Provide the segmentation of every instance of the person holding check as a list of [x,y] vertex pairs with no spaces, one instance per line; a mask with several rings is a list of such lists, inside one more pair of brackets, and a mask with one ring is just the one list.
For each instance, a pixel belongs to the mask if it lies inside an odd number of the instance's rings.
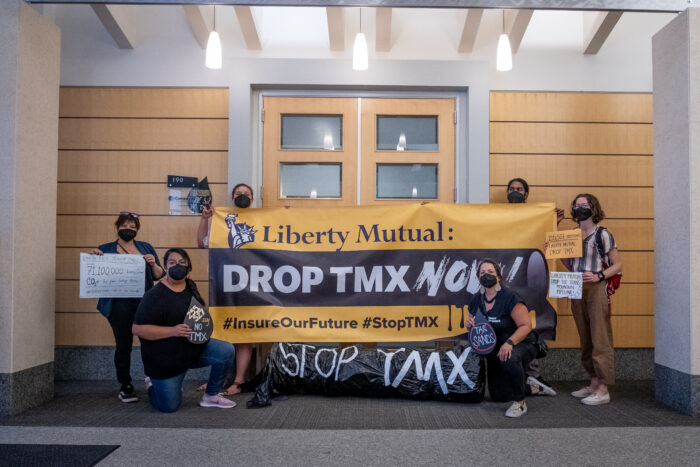
[[513,291],[501,286],[502,276],[498,263],[489,259],[483,259],[476,270],[482,290],[474,295],[469,306],[469,316],[466,321],[467,331],[475,324],[475,316],[479,311],[494,329],[496,336],[496,344],[493,351],[486,355],[488,387],[492,400],[499,402],[512,401],[505,414],[506,417],[519,417],[528,411],[525,402],[525,367],[537,354],[528,311],[522,299]]
[[[126,403],[137,402],[138,398],[135,393],[130,374],[130,367],[133,338],[132,331],[133,320],[141,298],[100,298],[97,305],[97,309],[108,321],[112,329],[115,339],[114,363],[118,380],[121,386],[118,396],[121,401]],[[165,275],[154,249],[149,243],[134,240],[140,228],[139,214],[123,211],[119,215],[115,223],[116,232],[118,237],[116,241],[103,244],[92,250],[92,254],[98,255],[109,254],[133,254],[143,256],[146,263],[145,280],[145,291],[151,289],[156,281]]]

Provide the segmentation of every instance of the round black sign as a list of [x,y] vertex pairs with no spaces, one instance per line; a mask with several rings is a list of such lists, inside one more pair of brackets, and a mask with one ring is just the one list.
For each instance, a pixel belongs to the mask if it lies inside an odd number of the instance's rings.
[[207,308],[197,301],[193,297],[184,321],[184,324],[190,327],[191,331],[188,339],[191,343],[198,344],[202,344],[209,341],[213,330],[213,322]]
[[211,205],[212,201],[212,197],[210,189],[203,189],[195,187],[191,189],[187,197],[187,202],[188,206],[193,213],[201,213],[204,208]]
[[496,336],[493,328],[489,323],[484,321],[475,323],[471,328],[468,334],[468,338],[470,345],[475,352],[479,354],[489,354],[494,348],[496,344]]

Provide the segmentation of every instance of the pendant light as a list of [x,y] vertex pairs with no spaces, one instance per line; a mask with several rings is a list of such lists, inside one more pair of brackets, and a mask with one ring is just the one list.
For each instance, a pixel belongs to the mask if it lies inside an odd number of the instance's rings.
[[365,36],[362,32],[362,10],[360,7],[360,31],[356,36],[353,49],[353,69],[359,71],[363,71],[368,69],[368,49]]
[[502,33],[499,38],[497,48],[496,67],[498,71],[508,71],[512,69],[512,56],[511,47],[508,36],[505,32],[505,11],[502,9]]
[[218,70],[222,68],[222,52],[221,43],[219,35],[216,31],[216,6],[214,6],[214,14],[213,29],[210,33],[207,44],[205,64],[207,68]]

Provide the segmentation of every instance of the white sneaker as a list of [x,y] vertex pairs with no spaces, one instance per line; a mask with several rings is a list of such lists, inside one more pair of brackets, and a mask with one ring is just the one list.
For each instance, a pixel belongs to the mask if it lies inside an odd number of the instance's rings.
[[572,396],[578,398],[585,398],[593,394],[593,392],[590,387],[585,387],[571,393]]
[[556,391],[551,387],[547,385],[543,382],[532,376],[528,376],[526,382],[530,386],[537,389],[536,393],[531,391],[533,395],[537,395],[556,396]]
[[219,394],[212,396],[205,394],[200,402],[200,406],[205,407],[228,408],[232,408],[236,406],[235,402],[228,399]]
[[610,402],[610,394],[608,393],[602,395],[597,393],[594,393],[582,399],[581,402],[586,405],[591,405],[593,406],[606,404]]
[[511,418],[516,418],[521,416],[527,412],[527,407],[524,401],[521,406],[520,402],[513,402],[506,412],[505,411],[505,416]]

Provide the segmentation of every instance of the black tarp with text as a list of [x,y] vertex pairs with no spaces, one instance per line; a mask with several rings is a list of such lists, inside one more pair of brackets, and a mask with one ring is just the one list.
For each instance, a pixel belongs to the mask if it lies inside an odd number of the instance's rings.
[[469,347],[458,347],[452,350],[432,351],[414,348],[382,349],[365,349],[360,346],[333,348],[309,344],[287,343],[275,343],[272,349],[254,396],[248,403],[248,407],[262,407],[270,404],[270,400],[274,395],[300,393],[333,396],[395,397],[478,403],[484,398],[484,374],[482,358]]

